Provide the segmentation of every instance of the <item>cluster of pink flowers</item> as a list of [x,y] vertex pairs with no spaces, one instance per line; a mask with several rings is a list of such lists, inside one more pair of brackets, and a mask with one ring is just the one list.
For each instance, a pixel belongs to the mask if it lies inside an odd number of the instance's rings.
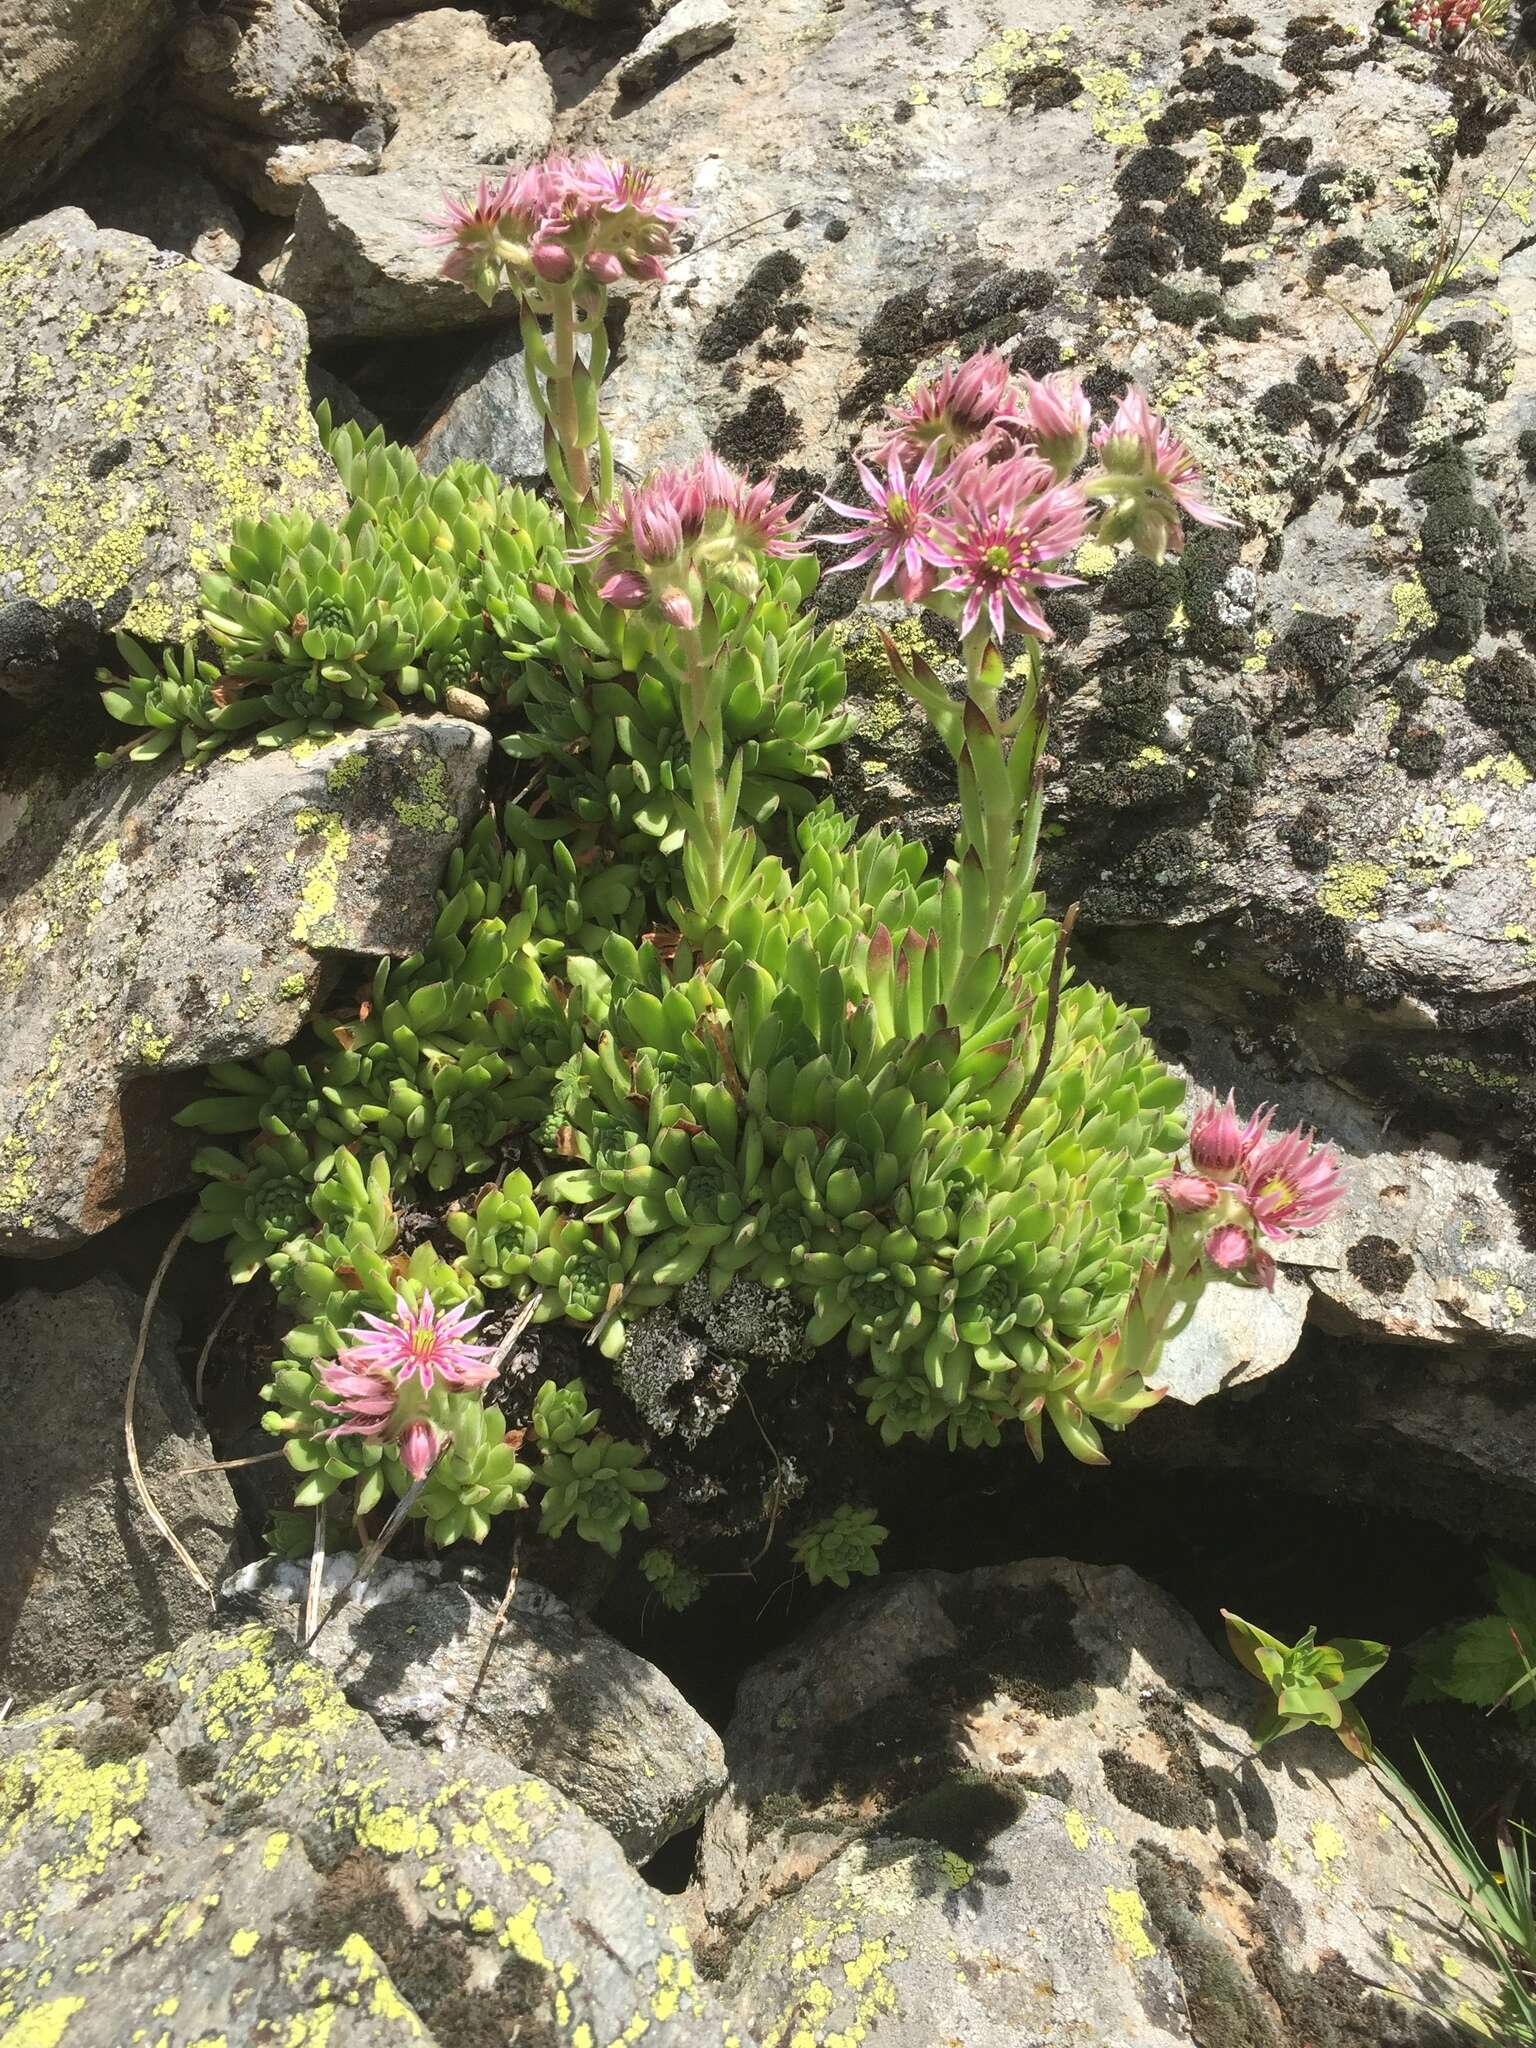
[[474,199],[446,198],[431,243],[447,250],[442,274],[472,288],[489,304],[504,278],[515,288],[588,280],[604,287],[624,278],[659,281],[674,250],[672,233],[688,214],[644,170],[594,154],[580,158],[550,157],[509,174],[498,187],[482,179]]
[[698,623],[706,583],[712,577],[749,595],[757,586],[761,559],[793,555],[801,545],[791,500],[775,500],[773,482],[750,483],[709,453],[689,464],[657,470],[641,485],[628,487],[596,515],[585,546],[571,551],[571,560],[594,563],[602,597],[626,610],[652,605],[672,625],[688,630]]
[[349,1435],[393,1443],[411,1479],[423,1479],[440,1452],[444,1435],[427,1413],[431,1396],[439,1385],[455,1393],[483,1387],[496,1376],[489,1347],[470,1342],[470,1334],[484,1318],[458,1307],[440,1311],[426,1292],[418,1309],[398,1293],[392,1320],[364,1314],[359,1327],[344,1332],[347,1341],[335,1359],[319,1367],[319,1379],[332,1400],[325,1406],[339,1419],[325,1434],[330,1437]]
[[[1183,547],[1181,516],[1212,526],[1232,523],[1203,501],[1191,456],[1135,391],[1122,400],[1112,421],[1093,432],[1090,403],[1075,377],[1015,380],[1000,352],[986,351],[946,369],[889,412],[868,461],[855,464],[866,502],[823,501],[851,526],[817,538],[852,551],[838,569],[870,568],[870,594],[925,604],[954,618],[966,635],[984,623],[997,641],[1012,626],[1044,639],[1051,633],[1039,607],[1040,594],[1077,581],[1058,567],[1086,537],[1123,541],[1157,561]],[[1090,436],[1099,464],[1078,481],[1072,477],[1089,450]]]
[[1409,14],[1409,27],[1432,45],[1457,42],[1471,30],[1499,26],[1507,9],[1489,0],[1415,0]]
[[1159,1183],[1176,1218],[1198,1219],[1204,1256],[1222,1273],[1240,1273],[1269,1289],[1274,1285],[1275,1261],[1267,1245],[1283,1244],[1327,1221],[1342,1200],[1343,1179],[1338,1156],[1330,1146],[1317,1144],[1314,1132],[1298,1128],[1281,1134],[1271,1133],[1274,1109],[1266,1104],[1245,1120],[1240,1117],[1231,1092],[1224,1103],[1213,1100],[1195,1116],[1190,1135],[1190,1162]]

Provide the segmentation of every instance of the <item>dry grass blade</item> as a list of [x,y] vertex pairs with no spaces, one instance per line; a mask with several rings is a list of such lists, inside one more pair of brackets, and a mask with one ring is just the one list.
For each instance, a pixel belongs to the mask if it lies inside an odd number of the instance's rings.
[[528,1327],[543,1297],[543,1289],[538,1289],[530,1298],[500,1341],[490,1361],[493,1372],[499,1374],[505,1362],[519,1338]]
[[129,1472],[143,1509],[193,1579],[213,1603],[214,1591],[183,1544],[179,1540],[154,1501],[144,1477],[137,1448],[134,1415],[137,1385],[147,1347],[153,1315],[166,1274],[187,1233],[195,1210],[180,1225],[165,1248],[146,1295],[136,1346],[129,1371],[124,1403],[124,1433]]
[[303,1629],[299,1644],[300,1649],[308,1646],[318,1632],[320,1599],[323,1588],[324,1568],[326,1554],[325,1533],[326,1517],[323,1505],[316,1510],[312,1548],[307,1584]]
[[341,1587],[327,1611],[307,1632],[300,1647],[307,1649],[362,1583],[368,1578],[416,1501],[431,1475],[430,1468],[421,1478],[413,1482],[396,1504],[380,1533],[361,1554],[351,1579]]
[[518,1546],[515,1540],[507,1585],[494,1615],[484,1651],[458,1721],[446,1746],[452,1748],[466,1731],[471,1714],[482,1687],[518,1585],[520,1565]]
[[280,1450],[227,1460],[217,1460],[180,1469],[165,1476],[170,1479],[182,1479],[214,1472],[227,1471],[272,1462],[282,1458],[285,1454]]
[[212,1349],[223,1327],[233,1310],[239,1297],[233,1294],[211,1328],[198,1357],[194,1378],[194,1399],[198,1406],[202,1406],[205,1371]]

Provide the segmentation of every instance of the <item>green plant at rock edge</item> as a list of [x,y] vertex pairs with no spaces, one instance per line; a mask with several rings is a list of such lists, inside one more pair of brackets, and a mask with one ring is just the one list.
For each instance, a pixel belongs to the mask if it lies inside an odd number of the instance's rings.
[[1500,1821],[1497,1831],[1497,1867],[1487,1861],[1422,1747],[1416,1744],[1419,1762],[1432,1791],[1433,1804],[1423,1799],[1393,1766],[1378,1756],[1372,1761],[1379,1778],[1410,1818],[1409,1838],[1434,1870],[1455,1929],[1488,1967],[1496,1986],[1496,2004],[1468,2000],[1447,2016],[1466,2038],[1508,2044],[1508,2048],[1532,2048],[1536,2041],[1536,1900],[1532,1880],[1531,1830],[1516,1821]]
[[1412,1653],[1417,1673],[1408,1696],[1411,1702],[1446,1697],[1490,1710],[1507,1705],[1524,1716],[1536,1709],[1536,1578],[1501,1559],[1489,1559],[1488,1577],[1496,1611],[1439,1631]]
[[1319,1645],[1312,1627],[1294,1644],[1287,1644],[1225,1609],[1221,1610],[1230,1647],[1244,1669],[1268,1687],[1272,1697],[1261,1710],[1251,1730],[1257,1748],[1310,1724],[1331,1729],[1349,1750],[1363,1761],[1372,1761],[1374,1753],[1368,1731],[1351,1697],[1383,1667],[1389,1654],[1387,1647],[1373,1641],[1343,1638]]
[[[206,626],[241,703],[262,706],[257,739],[272,744],[441,707],[494,721],[529,780],[451,856],[421,949],[337,986],[293,1048],[218,1068],[181,1120],[212,1135],[198,1235],[227,1239],[238,1280],[265,1273],[292,1315],[268,1417],[311,1499],[371,1514],[393,1493],[438,1542],[475,1539],[538,1488],[543,1526],[617,1549],[662,1480],[639,1445],[602,1432],[583,1383],[492,1386],[502,1352],[464,1332],[565,1321],[593,1346],[593,1371],[624,1356],[636,1318],[692,1283],[719,1297],[741,1277],[792,1299],[822,1355],[840,1355],[879,1436],[977,1449],[1017,1436],[1041,1457],[1049,1437],[1087,1463],[1157,1398],[1161,1351],[1213,1277],[1272,1284],[1275,1249],[1323,1219],[1337,1197],[1337,1162],[1307,1134],[1180,1116],[1184,1087],[1152,1053],[1140,1013],[1077,979],[1037,878],[1051,701],[1043,604],[1084,537],[1160,559],[1184,545],[1184,522],[1218,526],[1187,453],[1134,392],[1096,429],[1080,386],[1019,380],[990,352],[943,370],[890,411],[845,533],[820,536],[870,572],[871,594],[920,604],[959,632],[964,694],[892,649],[893,669],[955,765],[959,827],[947,857],[883,829],[862,833],[815,787],[847,725],[841,654],[803,613],[821,572],[791,504],[708,455],[617,489],[599,407],[608,287],[661,275],[681,210],[631,166],[551,158],[448,210],[445,271],[483,296],[512,283],[558,506],[461,463],[430,479],[403,449],[321,419],[350,507],[336,524],[279,518],[241,525],[206,590]],[[846,1510],[801,1544],[812,1576],[863,1572],[881,1535],[870,1511]],[[411,1363],[415,1342],[443,1347],[442,1385]]]
[[685,1611],[701,1597],[705,1584],[704,1576],[661,1547],[653,1547],[642,1553],[639,1561],[642,1574],[657,1593],[665,1607],[671,1612],[678,1613]]
[[890,1533],[876,1521],[874,1509],[860,1509],[845,1503],[798,1535],[790,1546],[795,1562],[805,1570],[812,1587],[827,1581],[846,1590],[853,1576],[876,1576],[879,1571],[878,1550]]

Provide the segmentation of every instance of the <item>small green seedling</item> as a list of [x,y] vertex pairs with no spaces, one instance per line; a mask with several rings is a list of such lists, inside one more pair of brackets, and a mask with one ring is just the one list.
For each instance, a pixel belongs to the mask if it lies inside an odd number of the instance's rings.
[[1265,1703],[1250,1731],[1257,1749],[1308,1724],[1331,1728],[1351,1753],[1368,1763],[1374,1754],[1369,1731],[1350,1698],[1386,1664],[1389,1647],[1370,1640],[1343,1638],[1319,1645],[1314,1627],[1290,1646],[1226,1609],[1222,1610],[1228,1641],[1242,1668],[1267,1685],[1273,1697]]

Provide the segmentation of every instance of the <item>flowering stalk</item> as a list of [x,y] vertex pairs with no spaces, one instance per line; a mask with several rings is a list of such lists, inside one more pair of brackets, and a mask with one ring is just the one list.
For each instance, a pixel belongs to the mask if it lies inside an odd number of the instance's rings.
[[475,291],[488,306],[503,286],[520,297],[525,372],[532,396],[545,421],[545,446],[550,473],[574,531],[613,493],[612,459],[598,413],[598,391],[608,362],[604,321],[608,287],[624,275],[641,282],[660,280],[673,250],[673,231],[687,215],[646,173],[624,163],[592,155],[578,159],[553,157],[510,174],[497,189],[482,180],[474,200],[447,199],[431,240],[446,251],[443,273]]
[[[857,463],[866,505],[824,500],[852,526],[820,538],[852,551],[840,568],[870,567],[869,596],[899,596],[949,620],[960,632],[967,702],[962,712],[924,663],[903,661],[886,642],[898,683],[923,707],[956,762],[963,822],[956,857],[966,901],[967,966],[993,948],[1006,960],[1035,888],[1049,703],[1040,649],[1052,633],[1040,607],[1045,594],[1078,581],[1060,566],[1092,531],[1103,540],[1125,540],[1157,561],[1182,546],[1181,513],[1204,523],[1228,523],[1199,498],[1197,476],[1187,453],[1134,391],[1093,439],[1101,466],[1079,483],[1072,480],[1090,445],[1091,409],[1079,383],[1069,377],[1015,382],[1002,355],[988,350],[942,372],[891,411],[875,451],[887,474]],[[1022,691],[1013,713],[1002,713],[1003,641],[1011,630],[1024,636]]]

